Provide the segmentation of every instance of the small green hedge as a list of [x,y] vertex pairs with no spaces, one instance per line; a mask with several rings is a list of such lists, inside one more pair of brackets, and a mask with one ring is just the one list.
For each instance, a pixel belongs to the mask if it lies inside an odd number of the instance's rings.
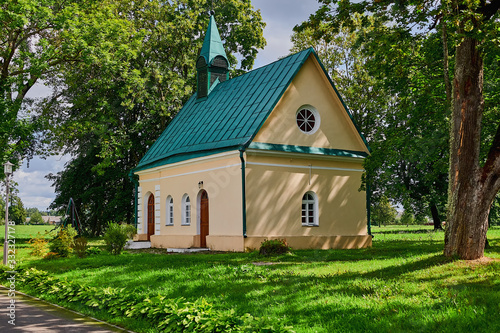
[[[286,333],[294,332],[290,327],[286,327],[282,323],[270,318],[258,318],[249,314],[237,315],[234,310],[226,311],[215,310],[212,305],[202,298],[192,302],[187,302],[184,298],[168,299],[160,295],[143,299],[126,292],[125,288],[103,288],[84,286],[56,278],[44,271],[31,268],[29,269],[18,269],[16,276],[16,281],[29,291],[34,291],[36,295],[42,298],[46,295],[50,295],[60,301],[74,302],[84,304],[91,308],[95,308],[113,315],[141,319],[147,318],[150,323],[162,332],[256,332],[269,333],[273,332]],[[6,267],[0,267],[0,279],[4,282],[9,275]]]

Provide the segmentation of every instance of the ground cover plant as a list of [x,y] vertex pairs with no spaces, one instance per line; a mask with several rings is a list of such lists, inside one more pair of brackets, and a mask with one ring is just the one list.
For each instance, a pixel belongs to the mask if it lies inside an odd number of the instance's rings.
[[[500,332],[500,304],[500,228],[494,227],[487,233],[491,247],[484,252],[488,258],[481,261],[459,261],[442,257],[444,232],[430,232],[431,227],[391,227],[372,228],[375,235],[373,248],[354,250],[295,250],[290,253],[276,256],[262,256],[257,253],[219,253],[180,255],[166,254],[164,250],[130,250],[118,256],[103,253],[82,259],[66,258],[49,261],[44,260],[26,261],[23,265],[46,271],[53,277],[91,288],[123,289],[125,294],[144,299],[161,296],[167,299],[184,299],[188,302],[196,302],[203,298],[216,311],[223,313],[232,309],[239,315],[247,313],[257,317],[268,317],[290,326],[297,332],[364,332],[368,331],[387,332],[471,332]],[[157,331],[145,320],[129,320],[124,317],[106,315],[102,319],[126,326],[138,332],[153,332]],[[61,303],[66,306],[98,317],[100,312],[82,304]]]

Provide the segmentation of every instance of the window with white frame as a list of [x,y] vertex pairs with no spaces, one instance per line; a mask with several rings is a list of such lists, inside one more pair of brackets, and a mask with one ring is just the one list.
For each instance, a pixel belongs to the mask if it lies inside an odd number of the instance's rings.
[[309,105],[303,105],[296,113],[296,123],[301,132],[308,134],[313,134],[319,129],[320,123],[320,117],[319,113],[313,106]]
[[302,199],[301,220],[303,226],[318,226],[318,206],[317,197],[314,192],[310,191],[310,192],[305,193]]
[[166,215],[167,219],[166,221],[166,225],[174,225],[174,213],[173,198],[170,196],[168,196],[166,202]]
[[182,225],[190,225],[191,221],[191,204],[189,196],[186,194],[185,193],[182,199]]

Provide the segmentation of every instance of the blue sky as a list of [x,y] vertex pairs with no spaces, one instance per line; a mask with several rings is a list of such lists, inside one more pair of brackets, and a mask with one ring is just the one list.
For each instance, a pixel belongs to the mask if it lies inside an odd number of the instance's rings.
[[[267,25],[264,31],[264,36],[267,41],[267,45],[264,49],[260,51],[257,57],[254,68],[260,67],[274,61],[283,56],[287,55],[292,45],[290,38],[294,26],[305,20],[320,7],[316,0],[252,0],[253,6],[261,10],[261,14]],[[56,156],[45,159],[35,158],[29,162],[29,169],[25,161],[21,168],[14,173],[14,179],[18,184],[19,195],[23,202],[25,207],[35,207],[41,210],[46,210],[55,197],[54,189],[49,181],[44,176],[50,173],[56,173],[62,170],[66,162],[70,160],[69,156]],[[30,92],[30,97],[37,97],[42,96],[47,93],[47,89],[42,86],[38,86]]]

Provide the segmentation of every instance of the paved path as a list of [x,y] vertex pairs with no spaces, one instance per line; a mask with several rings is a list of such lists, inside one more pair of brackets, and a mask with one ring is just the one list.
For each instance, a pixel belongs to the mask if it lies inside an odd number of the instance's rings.
[[127,332],[131,332],[92,319],[81,315],[74,312],[22,294],[16,293],[15,299],[15,326],[9,324],[9,308],[11,299],[8,295],[8,290],[0,285],[0,332],[4,333],[13,332],[59,333],[67,332],[76,333],[83,333],[92,332],[96,333]]

